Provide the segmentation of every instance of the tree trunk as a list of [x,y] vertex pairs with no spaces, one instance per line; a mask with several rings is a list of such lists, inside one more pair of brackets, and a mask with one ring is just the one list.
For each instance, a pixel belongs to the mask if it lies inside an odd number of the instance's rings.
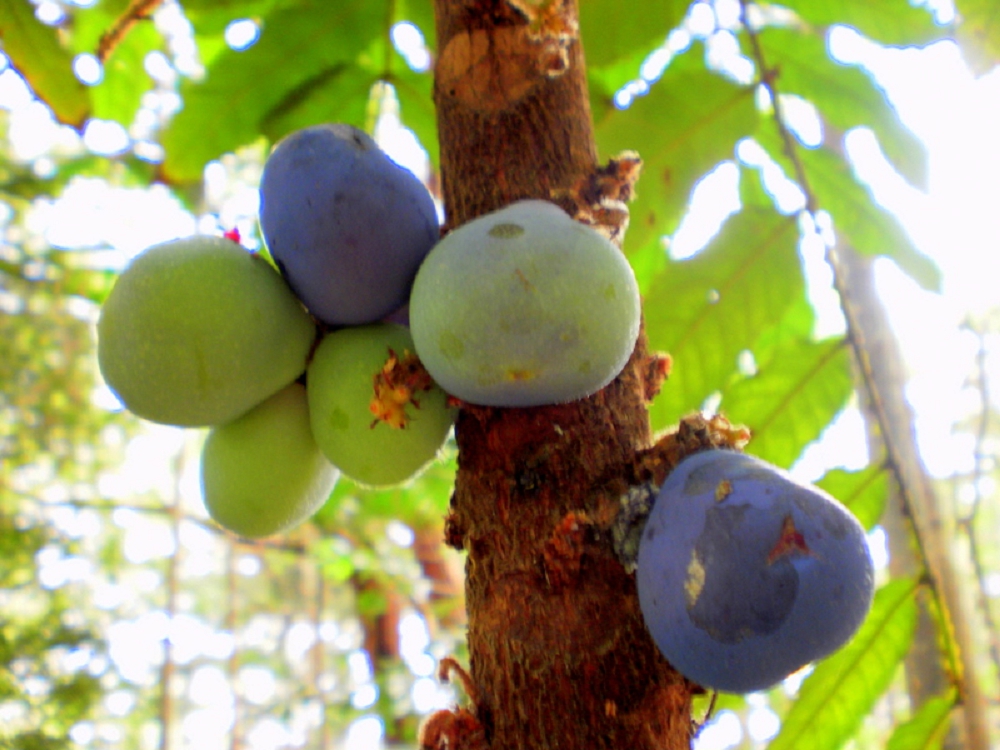
[[[422,746],[503,750],[679,749],[689,747],[691,685],[669,667],[648,636],[639,611],[634,580],[614,556],[606,530],[651,438],[647,411],[649,358],[642,338],[623,374],[595,396],[565,405],[518,409],[463,407],[456,428],[460,461],[447,529],[448,542],[467,552],[466,591],[471,678],[467,686],[473,705],[425,728]],[[435,88],[447,224],[450,228],[522,198],[552,199],[572,194],[597,171],[582,47],[576,35],[577,0],[556,1],[530,20],[513,6],[522,5],[534,16],[540,4],[499,0],[436,0],[438,47]]]
[[[918,623],[913,646],[906,660],[907,687],[914,710],[930,698],[944,693],[950,683],[955,681],[963,697],[946,747],[970,750],[988,750],[989,744],[984,697],[978,681],[975,664],[970,658],[973,648],[967,611],[950,553],[949,535],[944,525],[937,498],[918,452],[913,430],[913,412],[904,395],[905,377],[902,357],[885,312],[875,290],[871,259],[862,257],[850,248],[838,248],[838,255],[846,274],[847,305],[853,310],[865,345],[873,382],[891,434],[901,474],[914,507],[905,509],[900,487],[894,483],[882,522],[888,537],[890,553],[890,569],[894,578],[920,574],[922,567],[913,547],[913,531],[921,534],[931,577],[949,611],[955,641],[959,650],[961,676],[952,677],[946,673],[928,591],[922,596]],[[886,460],[886,445],[881,432],[877,410],[869,395],[865,393],[864,411],[872,460]]]

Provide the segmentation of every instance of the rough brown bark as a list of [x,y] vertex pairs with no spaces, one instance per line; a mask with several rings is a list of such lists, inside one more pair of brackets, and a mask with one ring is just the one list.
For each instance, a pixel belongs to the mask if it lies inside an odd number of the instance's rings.
[[[641,621],[632,575],[626,573],[612,552],[606,531],[628,479],[635,475],[639,452],[651,443],[647,411],[651,363],[642,340],[626,369],[610,386],[589,398],[566,405],[526,409],[462,408],[457,427],[459,467],[447,531],[449,542],[468,552],[466,590],[471,678],[471,708],[438,719],[423,735],[424,746],[516,750],[626,748],[631,750],[687,748],[691,739],[690,698],[694,688],[675,673],[655,649]],[[576,2],[552,3],[547,15],[530,20],[504,0],[435,0],[439,54],[435,89],[447,225],[452,227],[523,197],[554,199],[571,194],[597,170],[581,44],[575,36]]]

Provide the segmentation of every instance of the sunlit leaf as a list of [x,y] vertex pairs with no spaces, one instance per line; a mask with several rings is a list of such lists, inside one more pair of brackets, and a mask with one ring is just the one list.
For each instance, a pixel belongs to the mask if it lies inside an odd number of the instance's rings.
[[[99,84],[90,88],[94,117],[117,121],[127,128],[132,122],[145,94],[153,88],[154,82],[145,71],[145,62],[147,54],[164,46],[163,37],[152,22],[132,25],[111,52],[104,64],[103,76]],[[94,6],[77,10],[73,18],[72,50],[76,53],[96,53],[100,38],[130,6],[127,0],[105,1]]]
[[795,221],[771,211],[751,207],[729,219],[711,245],[690,260],[669,262],[651,284],[643,304],[650,349],[669,352],[673,359],[673,372],[650,409],[654,428],[663,428],[689,412],[699,409],[708,395],[723,388],[736,370],[739,352],[751,348],[765,329],[781,320],[792,302],[805,293],[796,245],[798,233]]
[[887,471],[879,465],[872,465],[858,471],[849,471],[842,469],[831,469],[816,484],[832,495],[848,508],[858,519],[864,528],[871,529],[880,519],[888,498],[889,478]]
[[588,66],[600,67],[611,64],[640,50],[645,54],[665,42],[667,34],[683,20],[690,4],[687,0],[651,0],[642,4],[641,12],[624,12],[620,0],[586,0],[580,4],[580,33],[585,42],[584,49]]
[[182,5],[185,15],[190,21],[194,30],[197,35],[214,35],[222,33],[231,22],[242,19],[258,19],[265,18],[278,6],[287,4],[287,0],[183,0]]
[[926,183],[927,159],[926,149],[921,142],[901,121],[881,90],[870,76],[857,67],[839,64],[829,56],[824,39],[816,34],[785,28],[774,27],[763,30],[759,38],[767,63],[778,71],[775,85],[780,93],[799,95],[814,103],[824,121],[842,132],[864,125],[874,131],[884,152],[896,168],[912,183],[922,186]]
[[[892,258],[901,269],[927,290],[939,290],[941,282],[941,271],[929,257],[920,252],[899,220],[876,202],[868,189],[860,183],[843,155],[822,147],[812,149],[798,148],[794,154],[803,167],[809,189],[816,199],[819,209],[826,210],[833,216],[835,228],[855,250],[865,255],[882,255]],[[776,133],[776,129],[772,121],[754,137],[768,150],[772,159],[782,165],[788,175],[797,174]]]
[[[699,45],[674,60],[660,80],[653,84],[648,94],[636,99],[628,109],[620,110],[610,105],[595,113],[595,133],[601,157],[607,158],[629,149],[638,150],[643,160],[642,174],[637,186],[637,199],[629,205],[631,216],[627,244],[629,251],[652,248],[660,236],[670,234],[677,228],[695,182],[721,161],[732,158],[736,142],[756,130],[758,118],[751,88],[740,86],[706,69]],[[610,102],[613,91],[593,92],[594,97]]]
[[886,745],[886,750],[940,750],[951,725],[952,712],[958,702],[957,688],[952,687],[943,695],[928,699],[910,719],[896,727]]
[[836,750],[851,738],[890,684],[912,641],[917,619],[916,593],[919,585],[905,578],[888,583],[876,593],[871,611],[854,638],[841,650],[818,664],[802,685],[797,699],[783,720],[780,732],[768,746],[769,750]]
[[409,21],[419,28],[424,38],[425,44],[433,51],[436,47],[436,26],[433,0],[397,0],[394,4],[394,9],[396,16],[396,21]]
[[29,83],[36,96],[47,104],[60,122],[77,127],[83,124],[90,112],[90,98],[88,90],[76,77],[72,68],[72,54],[60,44],[57,28],[40,23],[34,16],[34,5],[23,0],[0,3],[0,40],[3,52]]
[[433,79],[430,73],[415,72],[407,68],[399,70],[390,80],[395,89],[400,105],[400,118],[402,123],[413,131],[428,154],[432,164],[437,165],[439,161],[439,143],[437,133],[437,119],[432,97]]
[[955,0],[955,8],[960,20],[955,33],[966,60],[977,73],[986,73],[1000,61],[1000,6],[993,0]]
[[741,379],[722,391],[722,411],[734,422],[749,427],[753,436],[747,451],[786,469],[798,458],[805,446],[816,439],[845,405],[853,387],[850,365],[850,355],[843,339],[835,338],[817,342],[806,339],[784,343],[773,350],[767,360],[757,362],[757,373],[751,377]]
[[944,30],[936,25],[930,12],[925,7],[918,7],[907,0],[880,0],[876,3],[869,0],[782,0],[781,5],[795,10],[803,19],[816,26],[826,26],[837,24],[852,26],[869,38],[886,44],[901,45],[912,45],[925,43],[944,36]]
[[[347,4],[306,0],[278,9],[262,20],[260,39],[246,51],[224,50],[211,62],[203,82],[186,82],[180,90],[186,105],[164,133],[163,141],[167,154],[163,169],[170,179],[181,181],[199,180],[206,161],[257,139],[263,131],[273,140],[293,129],[320,122],[343,122],[365,127],[367,92],[379,75],[392,73],[383,67],[386,61],[397,60],[399,65],[405,65],[398,56],[384,55],[381,59],[371,53],[387,49],[388,21],[392,22],[383,1]],[[295,40],[295,53],[290,55],[289,40]],[[382,45],[372,46],[381,37]]]
[[920,251],[898,218],[891,214],[873,198],[869,190],[859,183],[851,167],[842,156],[825,149],[806,149],[801,152],[804,166],[821,207],[833,214],[836,230],[844,234],[853,248],[865,255],[884,255],[894,260],[900,268],[924,288],[933,291],[940,290],[941,273],[934,261]]

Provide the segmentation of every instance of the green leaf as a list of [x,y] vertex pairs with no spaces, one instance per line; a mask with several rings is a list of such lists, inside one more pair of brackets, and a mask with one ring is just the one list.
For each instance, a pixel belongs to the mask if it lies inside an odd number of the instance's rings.
[[951,724],[951,714],[958,702],[957,688],[952,687],[943,695],[928,699],[920,708],[912,718],[896,727],[886,746],[886,750],[940,750]]
[[815,440],[843,408],[853,390],[849,351],[842,338],[834,338],[818,342],[806,339],[788,342],[776,347],[767,361],[758,361],[756,375],[738,381],[722,392],[722,411],[734,422],[749,427],[753,436],[747,451],[786,469],[796,460],[807,445]]
[[976,73],[985,73],[1000,62],[1000,5],[994,0],[955,0],[955,7],[959,22],[955,31],[955,35],[963,52],[963,56]]
[[87,88],[76,77],[72,69],[72,54],[60,44],[57,28],[40,23],[33,14],[33,5],[25,0],[0,3],[0,38],[4,53],[29,84],[36,96],[49,106],[58,121],[78,128],[83,124],[90,112],[90,97]]
[[[144,94],[153,89],[153,81],[145,72],[145,58],[150,52],[164,47],[164,40],[153,23],[140,23],[131,27],[104,63],[103,77],[100,83],[90,88],[94,117],[117,121],[127,128],[132,122],[140,106]],[[72,49],[77,53],[95,53],[101,37],[129,7],[127,0],[105,1],[90,8],[78,10],[73,17]]]
[[401,70],[390,79],[400,104],[400,118],[402,123],[413,131],[427,152],[431,162],[435,166],[439,164],[439,144],[437,132],[437,117],[432,95],[433,77],[430,73],[421,73],[407,69]]
[[596,117],[603,117],[614,105],[612,96],[625,85],[639,79],[642,64],[649,57],[650,51],[642,49],[637,49],[625,54],[610,64],[599,66],[587,59],[587,72],[591,97],[592,114]]
[[588,67],[599,67],[612,64],[624,57],[629,57],[638,49],[647,54],[665,42],[667,34],[683,20],[690,4],[689,0],[648,0],[639,7],[624,8],[619,0],[587,0],[580,4],[580,27]]
[[888,498],[889,484],[888,474],[882,466],[872,465],[858,471],[848,471],[841,469],[830,470],[815,484],[836,498],[854,514],[865,529],[871,529],[880,519]]
[[[818,208],[828,211],[833,216],[836,231],[843,234],[854,249],[865,255],[880,255],[892,258],[900,268],[924,288],[933,291],[940,290],[941,271],[930,258],[919,251],[898,219],[877,203],[867,188],[859,183],[851,167],[842,154],[823,148],[810,149],[798,148],[795,152],[804,169],[809,188],[818,202]],[[784,168],[787,174],[795,173],[772,122],[755,137],[766,148],[770,156]]]
[[871,611],[855,636],[843,649],[818,664],[802,685],[797,699],[783,720],[780,732],[768,746],[769,750],[836,750],[851,738],[890,684],[912,641],[917,618],[916,592],[920,586],[911,580],[901,579],[889,583],[876,593]]
[[934,261],[917,249],[911,238],[897,217],[878,204],[868,189],[860,184],[843,155],[834,153],[826,149],[806,149],[801,151],[803,164],[820,205],[833,215],[837,231],[844,233],[852,246],[865,255],[882,255],[892,258],[902,270],[924,288],[931,291],[940,291],[941,273]]
[[[169,178],[179,182],[200,180],[205,162],[253,141],[263,132],[273,140],[293,129],[320,122],[337,121],[365,127],[367,92],[378,76],[391,74],[391,63],[406,64],[388,50],[388,25],[391,21],[385,2],[327,3],[316,0],[305,0],[276,10],[261,21],[261,38],[246,51],[223,50],[212,61],[202,83],[188,81],[180,88],[185,105],[164,133],[163,141],[167,154],[163,169]],[[371,53],[386,52],[378,58]]]
[[266,17],[277,7],[289,4],[287,0],[183,0],[182,4],[185,16],[191,23],[196,35],[220,35],[232,21],[245,18],[258,19]]
[[[642,175],[637,186],[637,198],[630,206],[631,219],[625,249],[657,252],[658,237],[672,233],[679,224],[694,184],[721,161],[731,158],[737,142],[756,130],[758,117],[751,88],[740,86],[706,70],[700,46],[673,60],[661,79],[652,85],[648,94],[635,100],[628,109],[620,110],[611,105],[595,109],[595,135],[602,158],[614,156],[624,150],[639,149],[643,162]],[[614,91],[594,92],[597,101],[611,102]]]
[[778,71],[776,86],[780,93],[798,95],[812,102],[818,109],[824,122],[842,131],[865,125],[875,133],[885,154],[897,169],[913,184],[924,187],[927,177],[927,152],[923,144],[902,122],[872,78],[859,68],[837,63],[829,56],[824,39],[813,33],[788,28],[768,27],[759,35],[766,61]]
[[794,220],[769,210],[749,207],[729,219],[707,249],[688,260],[667,262],[664,269],[652,282],[643,304],[650,349],[668,352],[673,359],[673,372],[650,409],[654,429],[661,429],[701,406],[707,395],[723,388],[736,370],[739,352],[751,348],[765,330],[784,318],[789,305],[804,294],[804,283],[797,251],[798,230]]
[[942,28],[936,25],[931,14],[926,8],[916,7],[907,0],[816,0],[782,0],[780,4],[793,10],[803,19],[816,26],[826,26],[841,24],[853,27],[872,40],[891,45],[914,45],[923,44],[944,36]]
[[394,7],[397,21],[409,21],[418,27],[422,32],[426,46],[432,50],[436,48],[436,22],[433,4],[432,0],[396,0]]

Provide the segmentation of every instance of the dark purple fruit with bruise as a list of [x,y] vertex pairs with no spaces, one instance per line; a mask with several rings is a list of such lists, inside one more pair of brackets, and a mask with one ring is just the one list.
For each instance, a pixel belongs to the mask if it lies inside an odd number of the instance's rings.
[[869,610],[873,592],[873,567],[863,528],[845,507],[818,488],[798,483],[785,472],[754,457],[728,450],[709,450],[687,457],[674,468],[661,488],[642,535],[636,573],[640,605],[647,628],[664,656],[682,675],[707,688],[739,694],[766,689],[807,664],[835,652],[851,638]]
[[318,125],[295,132],[278,143],[265,164],[260,187],[260,223],[266,245],[294,291],[317,318],[334,326],[367,324],[383,318],[406,303],[414,277],[424,258],[440,236],[435,206],[425,186],[409,171],[393,162],[366,133],[347,125]]

